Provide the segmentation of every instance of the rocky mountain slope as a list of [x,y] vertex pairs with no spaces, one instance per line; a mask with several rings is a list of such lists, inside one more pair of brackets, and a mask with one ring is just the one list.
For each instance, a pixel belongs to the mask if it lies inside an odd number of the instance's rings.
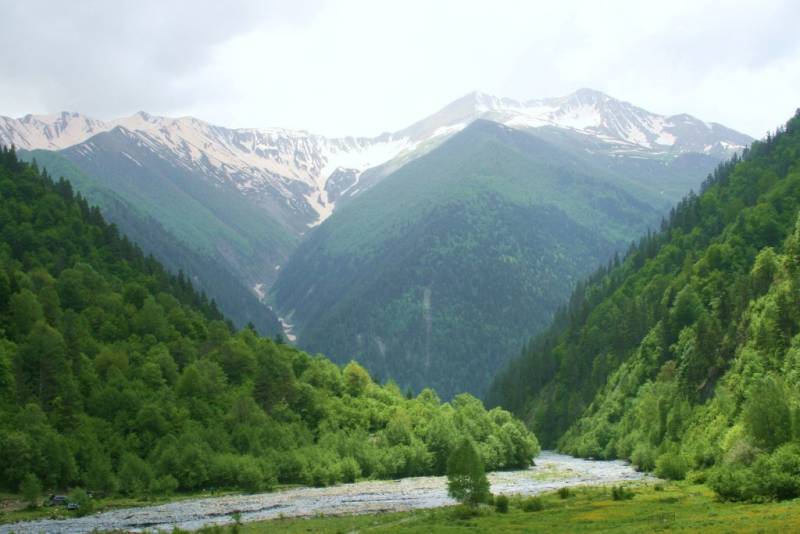
[[0,144],[14,144],[17,148],[59,150],[83,143],[96,134],[118,128],[128,130],[138,143],[154,147],[186,169],[204,174],[212,181],[230,181],[242,194],[284,212],[285,223],[299,232],[322,221],[334,211],[337,198],[357,194],[360,173],[395,159],[403,161],[425,152],[477,119],[486,119],[519,129],[556,128],[578,134],[600,142],[595,148],[614,154],[634,154],[645,157],[675,157],[689,152],[724,157],[743,148],[751,141],[749,137],[718,124],[705,122],[689,115],[662,116],[589,89],[582,89],[564,97],[519,101],[475,92],[462,97],[430,116],[400,131],[373,137],[331,138],[302,131],[273,128],[224,128],[191,117],[173,118],[159,117],[140,112],[125,118],[103,121],[68,112],[55,115],[30,115],[17,119],[0,116]]

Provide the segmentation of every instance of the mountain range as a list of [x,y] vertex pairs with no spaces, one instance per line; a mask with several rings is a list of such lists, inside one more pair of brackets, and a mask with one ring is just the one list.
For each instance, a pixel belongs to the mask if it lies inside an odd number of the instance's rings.
[[[524,102],[473,92],[453,102],[432,115],[402,130],[373,137],[351,137],[331,138],[302,131],[277,128],[223,128],[191,117],[173,118],[159,117],[140,112],[125,118],[103,121],[72,112],[49,115],[29,115],[16,119],[0,116],[0,142],[25,150],[42,149],[56,151],[82,144],[99,134],[112,131],[127,132],[133,142],[150,149],[213,182],[230,182],[243,194],[266,207],[287,226],[301,232],[327,218],[336,208],[336,198],[355,195],[362,190],[358,181],[363,172],[394,160],[405,161],[421,154],[480,118],[520,129],[555,128],[574,133],[593,141],[599,151],[615,154],[633,154],[649,157],[674,157],[688,153],[725,157],[749,144],[750,137],[715,123],[707,123],[689,115],[661,116],[589,89],[582,89],[565,97],[531,100]],[[91,152],[89,144],[83,152]]]
[[[671,205],[699,183],[719,161],[744,148],[752,139],[741,133],[685,115],[661,116],[593,90],[583,89],[564,97],[521,101],[472,92],[406,129],[373,137],[330,137],[289,129],[222,128],[191,117],[165,118],[141,112],[129,117],[104,121],[69,112],[48,116],[0,117],[0,144],[12,144],[55,174],[64,174],[124,232],[174,270],[182,269],[238,324],[253,323],[261,332],[274,333],[282,329],[269,306],[293,323],[301,345],[324,351],[340,362],[356,356],[373,371],[417,390],[433,381],[445,396],[464,387],[442,374],[451,351],[441,349],[452,339],[465,339],[458,353],[477,354],[463,372],[477,376],[466,389],[480,394],[489,382],[488,366],[503,364],[525,337],[542,329],[575,281],[661,219]],[[508,325],[502,312],[485,316],[474,312],[483,295],[473,294],[469,304],[456,298],[438,312],[475,318],[446,326],[434,320],[440,297],[457,290],[456,280],[473,264],[473,284],[481,285],[492,268],[487,251],[506,262],[528,266],[517,273],[528,285],[495,288],[498,305],[518,292],[530,320]],[[480,343],[463,334],[479,326],[495,333]],[[442,294],[425,277],[435,271],[449,280]],[[377,300],[373,289],[394,279],[393,294]],[[338,304],[319,313],[323,302],[310,297],[323,293]],[[417,364],[420,358],[439,370],[434,378]],[[404,257],[390,264],[383,260],[389,250]],[[367,319],[352,311],[363,309],[375,310]],[[336,324],[348,325],[332,336]],[[591,215],[604,214],[600,225]]]

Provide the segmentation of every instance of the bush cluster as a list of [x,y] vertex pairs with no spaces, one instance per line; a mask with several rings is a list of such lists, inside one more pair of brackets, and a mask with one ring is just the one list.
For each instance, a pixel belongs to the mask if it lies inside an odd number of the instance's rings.
[[633,499],[635,493],[630,489],[624,486],[620,485],[621,486],[612,486],[611,493],[612,499],[616,501],[627,500]]
[[523,499],[520,504],[521,509],[525,512],[533,512],[540,511],[544,509],[544,504],[541,498],[532,496]]

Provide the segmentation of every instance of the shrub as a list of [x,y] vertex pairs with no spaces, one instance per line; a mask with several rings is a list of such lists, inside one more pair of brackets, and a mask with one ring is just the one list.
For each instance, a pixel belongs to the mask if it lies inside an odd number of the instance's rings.
[[660,478],[671,480],[683,480],[686,476],[688,469],[687,461],[680,455],[672,452],[667,452],[658,457],[655,468],[655,474]]
[[749,468],[739,464],[726,464],[713,471],[709,478],[708,483],[721,499],[732,501],[749,501],[782,500],[790,499],[800,496],[800,451],[795,443],[779,447],[772,455],[761,454]]
[[254,493],[260,491],[264,486],[264,477],[259,465],[253,459],[248,459],[239,463],[239,470],[236,476],[236,482],[239,487],[250,493]]
[[119,484],[111,466],[110,460],[106,457],[98,456],[93,458],[88,468],[84,482],[86,483],[87,488],[91,490],[96,494],[100,494],[109,495],[115,493],[119,489]]
[[233,454],[217,454],[210,460],[208,470],[209,482],[216,487],[235,487],[251,493],[269,490],[276,483],[275,468],[267,458],[255,458],[251,456],[241,456]]
[[687,478],[691,483],[696,484],[705,484],[707,481],[708,472],[704,470],[705,471],[693,471],[688,474]]
[[768,484],[768,491],[771,496],[779,500],[791,499],[800,496],[800,447],[796,444],[788,444],[781,447],[773,453],[770,459],[770,472],[767,478]]
[[629,489],[624,486],[613,486],[611,490],[612,499],[616,501],[629,500],[633,498],[635,494],[632,490]]
[[652,471],[655,466],[655,453],[650,445],[640,443],[640,444],[635,447],[631,456],[631,461],[639,471]]
[[78,508],[76,512],[78,516],[84,516],[92,513],[94,509],[94,504],[92,499],[86,491],[80,488],[78,488],[71,493],[69,497],[70,502],[77,504]]
[[19,486],[19,490],[24,500],[28,505],[28,507],[32,509],[37,507],[39,503],[39,499],[42,493],[42,485],[38,478],[33,473],[28,473],[22,480]]
[[722,500],[731,501],[744,501],[753,500],[758,493],[757,486],[750,469],[744,467],[732,465],[724,465],[714,469],[708,479],[708,484],[718,495]]
[[328,465],[327,467],[328,481],[328,485],[334,485],[341,481],[342,479],[341,467],[339,463],[335,462]]
[[476,507],[460,504],[462,505],[455,506],[452,511],[454,518],[458,520],[465,520],[473,518],[479,514],[478,508]]
[[167,475],[152,479],[149,486],[149,494],[154,495],[162,496],[171,494],[178,488],[178,481],[171,475],[167,474]]
[[742,411],[742,418],[749,433],[753,437],[755,446],[769,450],[773,449],[788,441],[791,437],[791,412],[786,393],[781,383],[773,378],[769,377],[751,388],[746,402]]
[[531,512],[540,511],[544,508],[544,504],[542,500],[538,497],[529,497],[521,501],[521,509],[525,512]]
[[146,462],[137,456],[126,452],[122,457],[118,474],[120,485],[120,489],[124,494],[134,496],[140,496],[145,495],[148,490],[154,475],[151,466]]
[[566,499],[570,497],[572,494],[569,488],[565,486],[558,489],[557,492],[558,496],[562,499]]
[[308,483],[310,480],[309,466],[305,456],[295,451],[287,451],[279,454],[276,459],[277,467],[277,477],[279,481],[284,483],[291,482],[299,482]]
[[357,461],[351,457],[346,457],[340,463],[340,470],[343,482],[354,483],[361,475],[361,470]]
[[507,513],[509,508],[509,500],[507,496],[503,495],[497,495],[494,500],[495,510],[500,513]]
[[761,452],[761,450],[754,446],[752,444],[748,439],[739,439],[733,443],[723,456],[723,462],[727,464],[739,464],[748,466],[751,465],[756,458]]
[[330,475],[328,470],[323,466],[318,464],[313,466],[310,470],[311,484],[317,487],[324,487],[330,484]]

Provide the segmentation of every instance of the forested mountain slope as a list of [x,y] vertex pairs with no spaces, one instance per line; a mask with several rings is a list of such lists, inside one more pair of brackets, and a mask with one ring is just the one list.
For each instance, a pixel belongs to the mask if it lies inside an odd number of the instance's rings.
[[353,363],[342,369],[322,357],[314,357],[245,329],[236,332],[185,278],[172,276],[155,260],[147,258],[64,181],[54,182],[4,148],[0,152],[0,488],[10,491],[39,483],[51,491],[79,486],[102,494],[151,495],[210,487],[261,490],[278,481],[322,485],[363,476],[388,478],[442,472],[451,447],[464,434],[475,440],[489,469],[528,465],[538,448],[535,438],[505,410],[486,411],[478,400],[465,394],[444,405],[430,389],[409,400],[394,385],[376,385],[365,371]]
[[[88,175],[70,160],[71,151],[57,152],[36,150],[19,153],[20,157],[29,161],[34,160],[52,175],[66,178],[91,204],[99,206],[105,219],[113,223],[132,241],[175,273],[185,271],[195,287],[212,296],[224,314],[240,327],[250,323],[263,335],[281,333],[282,329],[275,314],[259,300],[252,287],[259,276],[251,266],[280,262],[294,244],[293,239],[275,240],[272,235],[280,236],[282,232],[268,232],[264,214],[224,205],[224,193],[220,192],[216,211],[193,199],[191,191],[203,188],[180,180],[181,172],[176,173],[154,164],[145,169],[122,157],[127,166],[119,167],[109,161],[95,165],[82,164],[94,175]],[[115,148],[103,149],[106,144],[102,138],[95,140],[93,161],[101,160],[103,153],[114,153]],[[210,199],[218,194],[207,190]]]
[[675,210],[661,233],[646,236],[618,267],[598,272],[574,294],[570,304],[547,333],[533,340],[523,354],[496,379],[489,396],[490,403],[500,403],[524,417],[545,443],[582,456],[629,458],[642,468],[659,470],[667,476],[683,477],[687,469],[699,471],[725,499],[785,498],[800,495],[800,253],[800,112],[775,135],[754,144],[743,156],[721,166],[706,182],[700,195],[687,197]]
[[658,221],[668,208],[666,200],[652,187],[535,136],[493,122],[480,120],[355,198],[314,231],[285,264],[272,291],[278,310],[295,325],[299,345],[311,351],[322,351],[341,363],[355,357],[372,372],[417,390],[430,384],[446,398],[462,390],[483,394],[493,374],[530,334],[544,327],[575,282]]
[[42,165],[68,176],[74,186],[128,237],[175,272],[181,270],[218,302],[219,306],[238,327],[252,322],[263,335],[279,331],[278,319],[263,303],[289,256],[314,227],[408,163],[430,152],[477,120],[486,119],[517,129],[531,132],[564,150],[587,166],[641,185],[639,200],[668,207],[693,188],[720,159],[744,147],[751,138],[722,126],[685,115],[662,116],[588,88],[560,97],[521,101],[473,92],[401,130],[372,137],[328,137],[300,130],[280,128],[228,128],[191,117],[162,117],[143,112],[104,121],[75,112],[0,118],[0,143],[25,149],[24,158],[36,157]]

